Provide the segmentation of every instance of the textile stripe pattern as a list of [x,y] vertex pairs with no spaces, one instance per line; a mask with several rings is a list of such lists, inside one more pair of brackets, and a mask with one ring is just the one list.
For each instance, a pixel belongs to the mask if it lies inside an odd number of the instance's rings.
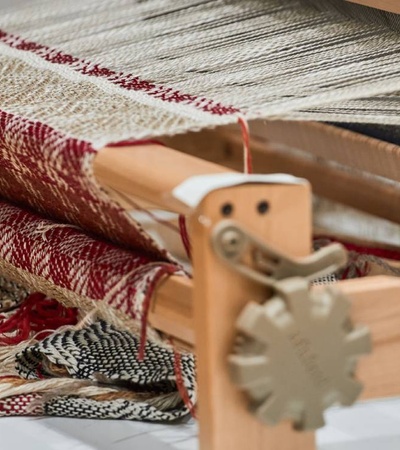
[[0,201],[0,270],[4,273],[10,270],[9,276],[23,285],[42,291],[61,300],[68,306],[78,307],[82,310],[88,312],[95,307],[99,314],[113,321],[117,320],[116,313],[120,319],[117,323],[134,328],[134,321],[140,321],[143,303],[146,297],[146,293],[158,273],[179,273],[179,267],[168,263],[156,262],[143,252],[133,252],[92,237],[73,226],[51,222],[37,215]]
[[[82,61],[81,72],[68,69],[69,55],[55,55],[52,49],[23,40],[6,32],[0,32],[0,71],[2,79],[2,93],[0,97],[0,197],[0,250],[1,297],[0,334],[0,415],[42,414],[82,417],[157,420],[174,420],[189,413],[180,393],[184,389],[192,403],[195,403],[194,360],[191,354],[180,355],[181,366],[176,366],[175,350],[158,333],[147,326],[146,315],[153,287],[163,276],[175,273],[184,274],[165,249],[161,247],[121,208],[109,198],[96,182],[92,167],[97,148],[119,140],[141,135],[149,122],[159,121],[169,127],[174,123],[182,129],[199,126],[189,113],[180,114],[168,109],[163,113],[153,108],[151,102],[141,102],[141,110],[130,98],[129,90],[107,81],[92,83],[89,65]],[[75,379],[69,366],[52,363],[52,370],[42,371],[43,361],[35,370],[37,380],[23,378],[21,354],[27,355],[29,345],[35,353],[42,342],[46,349],[46,362],[52,352],[57,362],[71,360],[60,355],[75,345],[74,357],[93,343],[102,343],[92,355],[85,354],[99,373],[95,377],[89,370]],[[106,361],[119,371],[109,377],[103,373]],[[174,381],[175,371],[183,376],[185,387]],[[152,363],[154,357],[167,372],[157,371]],[[55,117],[67,119],[62,126]],[[121,83],[126,86],[127,78],[121,75]],[[208,117],[207,112],[199,112],[199,116]],[[159,380],[153,383],[158,372]]]
[[[110,419],[125,419],[155,421],[171,421],[188,415],[188,410],[178,391],[173,350],[150,343],[144,360],[139,362],[138,355],[140,343],[136,336],[126,331],[119,330],[103,321],[96,321],[82,329],[69,329],[65,331],[59,331],[39,342],[32,344],[25,344],[25,348],[14,356],[15,370],[21,378],[5,377],[0,394],[0,416],[9,415],[53,415],[67,417]],[[195,379],[195,364],[193,355],[186,353],[181,355],[180,360],[184,388],[192,402],[196,402]]]
[[92,162],[96,151],[86,142],[70,138],[40,122],[25,120],[20,117],[0,111],[0,195],[16,203],[26,205],[43,214],[63,223],[71,223],[105,238],[131,248],[139,248],[160,260],[168,260],[165,249],[160,249],[120,207],[111,201],[95,182],[92,172]]
[[38,394],[29,394],[25,395],[12,396],[0,401],[0,417],[17,416],[23,416],[27,415],[27,411],[33,411],[31,412],[33,415],[37,415],[43,412],[42,408],[32,408],[32,410],[29,409],[33,401],[38,400],[41,396]]
[[[75,226],[56,223],[3,201],[0,205],[0,273],[5,275],[1,280],[0,302],[5,309],[0,316],[0,416],[25,415],[52,415],[74,417],[171,421],[189,414],[189,407],[181,397],[182,388],[192,403],[196,401],[193,354],[185,353],[180,355],[178,368],[176,364],[175,350],[151,328],[143,335],[146,296],[160,275],[180,272],[176,265],[154,261],[147,254],[130,251],[88,235]],[[28,288],[35,289],[42,288],[49,295],[55,295],[67,308],[39,293],[32,294]],[[5,306],[8,298],[16,300]],[[145,343],[143,358],[139,357]]]
[[[378,111],[383,121],[399,124],[399,119],[390,106],[397,102],[400,83],[397,56],[400,46],[398,21],[394,15],[370,12],[367,8],[336,0],[290,0],[283,3],[278,0],[177,1],[73,0],[67,4],[61,0],[34,0],[21,6],[4,8],[0,18],[0,64],[4,81],[19,72],[6,85],[5,111],[47,124],[69,136],[90,142],[96,149],[112,141],[173,134],[236,121],[238,112],[248,119],[264,117],[322,117],[337,121],[373,121]],[[46,98],[46,85],[52,92],[52,100],[44,109],[41,99]],[[84,119],[89,115],[91,127]],[[57,104],[57,114],[52,113]]]
[[[0,9],[0,198],[0,262],[0,275],[8,279],[7,292],[15,293],[0,318],[5,333],[0,340],[0,415],[43,414],[81,417],[174,420],[188,414],[191,405],[196,403],[193,356],[185,353],[178,356],[164,338],[149,328],[149,340],[143,353],[149,297],[158,279],[167,274],[182,273],[167,251],[152,240],[95,182],[92,165],[97,151],[109,144],[181,133],[236,122],[240,116],[245,119],[287,117],[363,122],[376,121],[377,110],[386,123],[400,124],[400,118],[390,107],[398,101],[400,86],[398,25],[392,15],[381,16],[338,0],[286,0],[215,0],[33,0],[22,3],[13,1]],[[53,304],[52,297],[63,303],[67,320],[55,328],[43,308]],[[22,318],[24,333],[10,326]],[[16,291],[20,286],[30,292],[26,299]],[[50,335],[35,333],[47,329]]]

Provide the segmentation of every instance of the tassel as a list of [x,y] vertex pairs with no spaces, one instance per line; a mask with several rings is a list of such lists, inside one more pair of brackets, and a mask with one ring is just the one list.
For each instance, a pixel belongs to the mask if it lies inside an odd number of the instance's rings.
[[35,293],[28,296],[28,297],[14,314],[8,317],[0,314],[0,346],[16,345],[26,340],[35,335],[35,339],[42,339],[48,336],[53,331],[63,326],[70,325],[75,325],[77,322],[77,310],[74,308],[67,308],[63,306],[55,300],[47,298],[44,294]]

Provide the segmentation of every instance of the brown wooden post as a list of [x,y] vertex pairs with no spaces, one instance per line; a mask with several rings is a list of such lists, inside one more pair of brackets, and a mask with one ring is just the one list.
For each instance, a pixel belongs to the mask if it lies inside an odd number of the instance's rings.
[[[265,300],[265,289],[235,273],[217,258],[210,244],[213,226],[222,219],[227,218],[224,214],[231,208],[230,219],[234,219],[256,235],[292,256],[305,256],[311,252],[311,193],[308,185],[248,185],[219,189],[206,196],[192,216],[191,223],[194,264],[194,321],[196,348],[198,364],[200,436],[200,450],[262,450],[310,450],[315,448],[313,433],[302,433],[293,431],[288,422],[275,427],[268,427],[260,423],[248,410],[245,397],[230,381],[227,369],[227,356],[230,352],[235,338],[235,322],[244,305],[250,300]],[[268,202],[269,208],[263,215],[258,212],[257,205],[263,201]]]

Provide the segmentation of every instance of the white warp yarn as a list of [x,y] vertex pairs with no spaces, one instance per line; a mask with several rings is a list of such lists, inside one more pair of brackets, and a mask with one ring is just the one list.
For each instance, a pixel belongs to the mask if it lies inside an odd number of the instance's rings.
[[[246,0],[69,0],[31,0],[0,9],[0,29],[120,73],[133,75],[190,95],[237,107],[247,119],[287,117],[301,119],[400,124],[400,116],[397,112],[400,98],[400,37],[398,16],[354,5],[341,0]],[[129,91],[107,79],[79,74],[76,66],[50,63],[36,54],[21,49],[10,49],[4,42],[0,47],[0,74],[4,87],[0,99],[0,109],[44,122],[69,135],[90,141],[99,147],[110,141],[178,133],[237,121],[236,115],[220,116],[202,111],[192,102],[167,102],[147,92]],[[52,104],[48,111],[43,105],[47,100]],[[51,97],[46,85],[51,85]]]

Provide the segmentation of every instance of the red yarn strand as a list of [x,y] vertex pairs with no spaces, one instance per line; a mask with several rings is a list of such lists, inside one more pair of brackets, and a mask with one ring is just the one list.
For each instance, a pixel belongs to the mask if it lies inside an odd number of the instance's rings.
[[[42,339],[49,335],[53,331],[65,325],[75,325],[77,322],[77,310],[74,308],[67,308],[63,306],[55,300],[47,298],[44,294],[39,293],[35,293],[30,295],[12,316],[8,317],[0,314],[0,345],[15,345],[28,339],[34,334],[37,340],[39,336]],[[9,334],[15,334],[10,337]]]
[[185,386],[182,371],[181,358],[181,354],[177,350],[172,339],[170,339],[170,343],[173,349],[174,355],[174,368],[176,379],[177,388],[182,400],[189,411],[191,415],[194,419],[197,419],[196,408],[191,399]]
[[244,169],[244,174],[253,174],[253,169],[252,156],[250,148],[250,136],[249,127],[247,122],[241,115],[238,119],[238,122],[241,127],[243,144]]
[[183,214],[179,215],[179,226],[181,238],[187,255],[189,260],[191,261],[192,259],[192,251],[190,239],[186,223],[186,218]]

